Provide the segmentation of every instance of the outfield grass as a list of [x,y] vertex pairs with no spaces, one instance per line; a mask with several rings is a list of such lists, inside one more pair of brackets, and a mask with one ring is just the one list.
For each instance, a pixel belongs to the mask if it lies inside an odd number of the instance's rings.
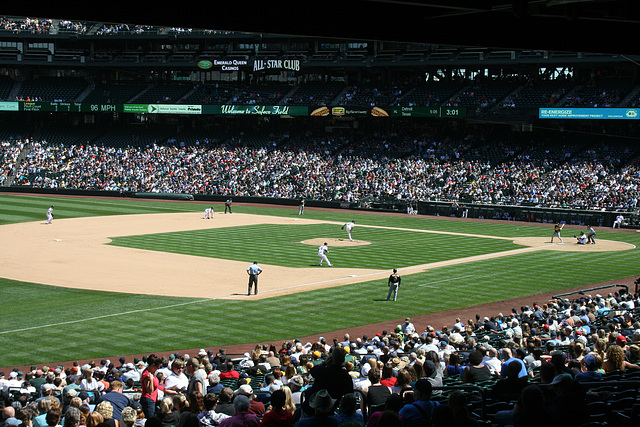
[[[374,281],[253,301],[210,300],[111,293],[62,288],[0,279],[0,291],[3,296],[0,332],[0,367],[134,354],[287,339],[378,322],[564,289],[637,275],[637,249],[619,252],[564,252],[542,251],[433,269],[427,272],[405,276],[397,303],[384,302],[387,289],[385,281]],[[345,263],[366,266],[376,252],[375,266],[411,265],[491,251],[509,250],[516,247],[510,241],[355,227],[354,238],[372,241],[372,245],[336,250],[335,259]],[[46,207],[55,203],[56,219],[89,216],[151,213],[202,212],[207,204],[126,199],[116,200],[0,195],[0,224],[29,221],[44,221]],[[334,213],[307,209],[304,217],[342,222],[353,219],[359,224],[509,237],[530,236],[550,236],[551,227],[535,227],[520,223],[508,224],[449,221],[428,217],[367,215],[359,212]],[[214,230],[238,241],[231,246],[244,248],[241,254],[212,244],[205,253],[209,256],[249,260],[256,255],[248,253],[245,239],[265,225]],[[114,241],[118,244],[146,246],[161,237],[178,253],[193,249],[179,246],[180,241],[211,237],[201,231],[141,236]],[[259,231],[279,234],[290,245],[274,256],[281,265],[283,255],[302,251],[296,245],[299,231],[289,227],[274,231],[267,228]],[[297,208],[247,207],[236,205],[233,212],[297,217]],[[640,235],[603,230],[598,233],[598,238],[623,241],[639,246]],[[308,266],[307,247],[304,256],[285,260],[292,266]],[[272,263],[261,254],[261,263]],[[314,232],[325,232],[324,225]]]

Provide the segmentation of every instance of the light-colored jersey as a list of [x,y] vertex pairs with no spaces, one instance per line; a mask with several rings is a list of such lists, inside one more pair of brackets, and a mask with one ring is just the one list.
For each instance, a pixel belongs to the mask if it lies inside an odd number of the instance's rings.
[[251,264],[247,269],[248,272],[253,275],[257,274],[262,271],[261,267],[260,267],[256,264]]
[[328,251],[328,247],[325,245],[321,245],[318,249],[318,255],[322,255],[326,253]]

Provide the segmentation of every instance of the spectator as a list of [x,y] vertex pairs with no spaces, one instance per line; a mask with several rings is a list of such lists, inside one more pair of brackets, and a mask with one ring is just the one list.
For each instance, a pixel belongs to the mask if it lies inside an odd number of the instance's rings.
[[440,403],[431,401],[432,385],[427,379],[422,378],[415,383],[413,395],[414,398],[414,402],[405,404],[399,413],[403,420],[405,427],[413,427],[422,426],[431,421],[433,410]]
[[507,368],[506,375],[495,383],[491,389],[491,396],[496,400],[517,400],[520,396],[522,391],[528,384],[528,376],[520,376],[521,368],[521,364],[515,360],[510,362]]
[[207,388],[207,392],[210,393],[214,393],[216,394],[220,392],[224,387],[224,385],[220,383],[220,378],[218,373],[214,371],[208,374],[208,381],[209,385]]
[[111,403],[113,410],[113,418],[117,421],[121,421],[121,411],[126,407],[131,406],[131,401],[128,396],[123,394],[123,383],[118,380],[112,380],[110,390],[106,393],[100,396],[97,402],[98,404],[104,401],[107,401]]
[[233,403],[235,410],[235,414],[232,416],[224,420],[220,423],[220,427],[260,427],[260,419],[254,414],[249,412],[250,406],[250,401],[248,397],[244,395],[239,395],[234,399]]
[[171,374],[165,379],[165,383],[164,394],[171,396],[179,393],[185,395],[189,384],[189,380],[184,371],[184,363],[183,359],[175,358],[171,364]]
[[62,418],[62,412],[59,407],[55,407],[57,408],[52,408],[47,412],[46,419],[46,425],[49,427],[56,427],[60,426],[60,422]]
[[[402,419],[399,414],[400,410],[404,407],[403,397],[399,394],[394,393],[388,397],[386,402],[384,408],[375,412],[369,414],[369,417],[367,421],[367,427],[371,427],[376,426],[379,419],[383,418],[383,414],[387,414],[383,419],[389,419],[391,422],[400,420],[402,423]],[[390,413],[393,413],[397,416],[392,417]],[[395,424],[389,424],[392,425],[398,425],[397,423]]]
[[366,402],[368,407],[373,411],[383,407],[388,397],[392,392],[390,387],[385,385],[381,384],[381,371],[376,367],[369,370],[368,375],[371,384],[366,391]]
[[134,427],[138,417],[137,411],[133,408],[129,406],[126,407],[121,410],[121,418],[123,425],[123,427]]
[[89,367],[82,372],[82,378],[80,386],[81,390],[90,391],[104,391],[104,384],[96,380],[94,376],[94,373]]
[[221,380],[224,379],[239,379],[240,377],[240,373],[236,370],[235,370],[233,362],[229,361],[224,365],[226,369],[226,370],[220,373],[219,376]]
[[164,426],[174,426],[178,424],[179,416],[179,411],[174,409],[173,398],[168,396],[165,396],[160,403],[159,408],[159,412],[157,415],[163,427]]
[[[312,386],[306,392],[307,397],[314,395],[320,390],[327,390],[335,402],[345,394],[353,392],[353,383],[348,373],[343,368],[345,353],[341,347],[334,347],[329,358],[323,364],[313,367],[310,372],[314,379]],[[310,399],[305,399],[302,405],[303,410],[306,414],[310,414],[312,408],[309,407]]]
[[255,399],[254,392],[252,388],[249,384],[244,384],[234,391],[234,396],[244,396],[248,398],[250,402],[250,407],[249,412],[261,418],[265,415],[265,405],[261,402]]
[[231,388],[226,387],[221,390],[218,396],[218,403],[216,409],[217,412],[232,416],[236,414],[235,408],[232,402],[233,401],[234,393]]
[[333,414],[336,402],[327,389],[321,389],[310,396],[309,408],[314,412],[306,417],[301,418],[295,423],[295,427],[330,427],[339,425],[337,417]]
[[[99,421],[98,424],[103,422],[107,424],[111,427],[118,427],[118,423],[113,417],[113,408],[110,402],[104,401],[98,404],[97,403],[94,413],[98,413],[102,416],[103,420]],[[92,427],[88,425],[87,425],[87,427]]]
[[603,363],[603,369],[605,373],[620,371],[631,370],[640,370],[640,366],[633,364],[629,362],[625,359],[625,355],[623,349],[618,345],[614,344],[609,347],[606,352],[606,358]]
[[204,410],[198,417],[202,426],[206,427],[219,425],[221,421],[231,416],[222,413],[216,412],[216,409],[218,401],[218,396],[213,393],[209,393],[204,396]]
[[575,375],[575,381],[582,381],[599,380],[603,378],[603,374],[597,370],[602,368],[603,361],[600,356],[595,353],[589,353],[582,359],[581,364],[582,368],[581,372]]
[[159,381],[155,374],[155,372],[162,366],[162,360],[152,353],[147,359],[148,366],[144,370],[141,375],[142,392],[140,400],[145,417],[149,418],[151,416],[155,414],[156,402],[158,398],[158,391]]
[[262,426],[269,427],[274,427],[293,424],[293,413],[288,410],[285,406],[286,402],[286,394],[284,390],[280,389],[271,393],[271,410],[265,413],[262,419]]
[[492,378],[491,371],[487,365],[483,364],[483,354],[478,350],[474,350],[468,355],[469,365],[464,368],[462,376],[462,381],[466,383],[474,383],[486,381]]

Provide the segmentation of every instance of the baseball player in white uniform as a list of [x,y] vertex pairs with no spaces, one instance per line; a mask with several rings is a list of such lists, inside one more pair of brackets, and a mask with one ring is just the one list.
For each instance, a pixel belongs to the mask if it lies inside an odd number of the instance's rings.
[[613,226],[614,230],[617,226],[617,228],[621,228],[621,225],[624,219],[624,218],[620,213],[616,218],[613,224]]
[[46,224],[51,224],[51,223],[53,219],[53,213],[54,205],[51,205],[48,209],[46,214],[47,218]]
[[343,231],[345,228],[346,230],[350,241],[353,242],[351,231],[355,226],[355,221],[351,220],[353,221],[348,222],[342,226]]
[[213,219],[214,217],[214,207],[212,206],[205,209],[205,214],[203,218],[204,219]]
[[318,248],[318,253],[319,261],[318,265],[321,266],[324,260],[325,260],[330,268],[332,265],[329,260],[326,254],[328,253],[328,249],[327,242],[326,242]]

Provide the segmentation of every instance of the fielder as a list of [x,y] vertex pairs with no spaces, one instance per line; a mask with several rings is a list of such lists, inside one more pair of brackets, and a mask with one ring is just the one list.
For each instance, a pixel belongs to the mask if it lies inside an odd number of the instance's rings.
[[346,230],[350,241],[352,242],[354,241],[352,238],[351,231],[355,226],[355,221],[351,221],[345,224],[340,228],[343,230],[347,229]]
[[563,228],[565,224],[556,223],[556,224],[554,227],[554,231],[552,235],[551,242],[552,243],[553,243],[553,239],[557,236],[560,241],[560,243],[563,243],[563,239],[561,237],[560,233]]
[[401,277],[397,273],[397,269],[394,268],[392,273],[389,278],[388,283],[389,289],[388,294],[386,300],[389,301],[391,297],[392,295],[393,297],[393,301],[396,301],[397,297],[397,292],[401,282]]
[[323,261],[326,261],[329,267],[333,266],[332,265],[329,260],[326,254],[328,253],[328,249],[327,242],[326,242],[318,248],[318,253],[319,261],[318,266],[322,265]]
[[624,219],[623,215],[619,214],[616,218],[613,224],[613,226],[614,230],[617,226],[617,228],[621,228],[622,222],[623,224]]
[[304,198],[300,200],[299,209],[299,215],[303,215],[304,214],[305,202]]
[[53,214],[54,206],[55,205],[51,205],[48,209],[46,213],[47,219],[46,224],[51,224],[54,216]]
[[212,206],[210,207],[205,209],[205,214],[203,218],[204,219],[213,219],[214,217],[214,207]]

